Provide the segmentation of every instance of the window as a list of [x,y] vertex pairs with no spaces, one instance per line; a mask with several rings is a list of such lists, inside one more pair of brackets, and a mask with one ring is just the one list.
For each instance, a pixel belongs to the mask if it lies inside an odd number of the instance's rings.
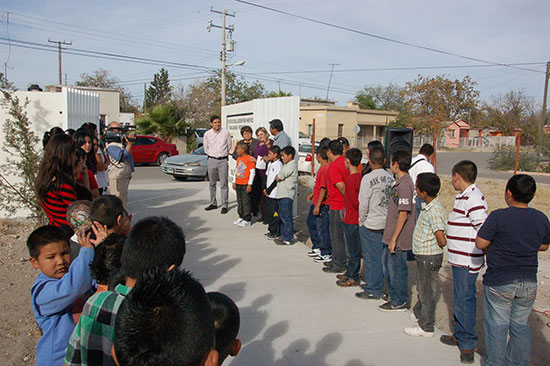
[[455,131],[456,130],[452,129],[450,131],[450,138],[453,139],[455,138]]
[[308,124],[308,134],[310,137],[313,133],[313,126],[312,124]]
[[342,124],[338,124],[338,137],[342,137],[343,135],[343,129],[344,125]]

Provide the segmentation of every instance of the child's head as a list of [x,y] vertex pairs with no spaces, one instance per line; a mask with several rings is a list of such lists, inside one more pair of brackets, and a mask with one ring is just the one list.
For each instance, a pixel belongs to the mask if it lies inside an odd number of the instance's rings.
[[316,151],[316,157],[318,162],[321,163],[325,162],[325,163],[329,161],[328,157],[328,153],[329,149],[327,146],[320,146]]
[[274,145],[270,147],[269,146],[269,150],[268,157],[269,161],[275,161],[279,159],[280,158],[281,150],[279,146]]
[[383,144],[378,140],[372,140],[374,141],[370,141],[367,146],[367,156],[369,159],[370,162],[370,154],[375,147],[379,147],[383,149]]
[[477,167],[475,163],[469,160],[462,160],[455,164],[452,169],[452,177],[451,181],[454,189],[458,191],[462,191],[470,185],[476,182],[477,174]]
[[241,141],[239,141],[236,146],[236,149],[238,156],[243,156],[248,155],[248,146],[245,142]]
[[70,247],[68,243],[68,236],[66,232],[59,227],[47,225],[40,227],[32,232],[27,239],[27,247],[29,251],[30,259],[33,268],[38,269],[45,275],[51,278],[59,279],[67,273],[72,260]]
[[436,174],[432,173],[422,173],[417,176],[416,185],[416,189],[417,195],[420,199],[424,200],[428,197],[434,198],[438,195],[441,185],[440,178]]
[[360,150],[356,148],[351,148],[353,149],[349,149],[345,154],[345,157],[346,167],[349,171],[350,167],[351,166],[356,167],[360,166],[362,159],[363,155],[361,151]]
[[121,265],[121,258],[126,238],[125,235],[113,233],[109,236],[97,246],[95,247],[94,252],[95,252],[93,261],[90,265],[90,268],[92,276],[99,284],[106,285],[108,284],[111,277],[114,273],[120,269]]
[[328,156],[330,160],[330,161],[334,161],[337,158],[343,154],[343,147],[341,142],[337,139],[331,141],[328,146],[329,147]]
[[131,230],[123,249],[121,261],[123,274],[128,277],[134,279],[138,278],[140,274],[149,269],[159,267],[166,269],[173,265],[179,267],[183,260],[186,250],[186,246],[184,234],[182,230],[179,226],[169,219],[164,217],[148,217],[139,221]]
[[323,137],[319,143],[319,146],[322,147],[328,147],[331,141],[330,138],[326,137],[324,137],[324,139]]
[[533,177],[529,175],[523,174],[517,174],[510,178],[507,183],[505,191],[505,200],[508,205],[511,205],[515,200],[515,202],[528,204],[534,198],[536,191],[536,183]]
[[236,304],[227,296],[218,292],[209,292],[208,295],[212,309],[214,318],[216,340],[215,345],[219,355],[219,366],[230,354],[233,358],[237,355],[241,347],[241,341],[237,338],[240,325],[240,319],[239,310]]
[[294,147],[290,146],[287,146],[282,149],[281,150],[281,158],[284,164],[286,164],[293,160],[296,152],[295,151]]
[[409,152],[403,150],[399,150],[394,152],[391,156],[391,164],[390,166],[393,174],[397,174],[398,172],[402,172],[406,173],[409,170],[411,162],[411,156]]
[[142,273],[137,280],[136,285],[123,301],[117,313],[113,351],[113,355],[119,366],[150,365],[218,366],[217,352],[214,350],[215,340],[214,319],[208,298],[202,285],[187,272],[176,269],[169,271],[164,268],[154,268]]
[[342,145],[343,150],[343,154],[345,154],[350,148],[350,144],[348,139],[344,137],[339,137],[338,140]]
[[90,220],[93,222],[97,221],[101,224],[106,226],[110,231],[128,235],[131,228],[131,216],[126,211],[120,198],[113,195],[103,195],[93,200],[90,211]]
[[375,146],[370,149],[369,156],[369,165],[370,165],[372,169],[378,168],[382,168],[384,165],[386,161],[384,149],[380,146]]
[[433,155],[435,150],[434,149],[433,145],[429,144],[430,143],[427,143],[423,144],[419,151],[419,153],[429,158],[430,157]]

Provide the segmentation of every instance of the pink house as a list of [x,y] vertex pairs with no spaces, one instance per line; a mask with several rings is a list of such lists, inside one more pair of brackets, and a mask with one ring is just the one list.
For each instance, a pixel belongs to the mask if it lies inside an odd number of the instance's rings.
[[462,120],[458,120],[453,122],[447,127],[446,132],[446,140],[445,147],[461,147],[461,139],[464,138],[469,139],[470,126],[468,123]]

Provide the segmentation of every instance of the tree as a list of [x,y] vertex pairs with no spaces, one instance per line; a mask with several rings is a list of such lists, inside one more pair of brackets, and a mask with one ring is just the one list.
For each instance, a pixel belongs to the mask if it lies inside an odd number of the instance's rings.
[[172,98],[172,87],[170,84],[169,75],[167,69],[161,68],[158,73],[155,73],[148,89],[146,90],[144,102],[145,108],[148,109],[160,104],[164,104],[169,102]]
[[359,102],[359,107],[362,109],[370,110],[374,110],[378,109],[375,102],[374,103],[373,97],[369,94],[367,94],[362,91],[360,91],[355,97],[355,101]]
[[292,96],[292,93],[290,92],[286,92],[282,90],[278,90],[280,91],[272,91],[266,94],[265,97],[268,98],[283,97]]
[[5,77],[3,73],[0,72],[0,89],[3,90],[8,90],[15,91],[16,89],[14,88],[13,83],[9,82]]
[[190,126],[185,120],[185,110],[176,107],[175,103],[171,102],[170,103],[157,105],[147,110],[145,115],[136,121],[141,133],[146,134],[151,134],[156,135],[169,142],[178,137],[186,135]]
[[[226,100],[231,104],[243,102],[265,97],[266,93],[265,87],[260,82],[256,81],[249,83],[242,77],[237,77],[233,72],[226,72]],[[221,107],[221,70],[206,80],[205,87],[211,89],[214,95],[216,95],[216,99],[214,103]]]
[[395,84],[391,83],[387,86],[383,86],[379,85],[375,86],[366,86],[356,94],[355,100],[361,104],[361,98],[370,97],[366,100],[375,105],[375,108],[361,108],[368,109],[375,109],[395,111],[401,112],[405,109],[403,97],[401,93],[403,88]]
[[83,73],[80,76],[80,80],[75,83],[78,86],[96,87],[101,88],[114,89],[118,89],[120,92],[119,100],[120,104],[120,112],[138,113],[139,109],[133,98],[131,93],[127,90],[119,85],[119,80],[111,75],[110,71],[101,68],[97,70],[94,70],[91,74]]

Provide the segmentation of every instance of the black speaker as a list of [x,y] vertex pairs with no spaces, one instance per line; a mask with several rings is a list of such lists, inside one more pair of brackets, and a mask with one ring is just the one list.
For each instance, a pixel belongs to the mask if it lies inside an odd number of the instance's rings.
[[404,150],[410,153],[412,158],[413,138],[413,130],[409,128],[388,128],[385,132],[385,136],[384,145],[388,166],[392,154],[396,151]]

